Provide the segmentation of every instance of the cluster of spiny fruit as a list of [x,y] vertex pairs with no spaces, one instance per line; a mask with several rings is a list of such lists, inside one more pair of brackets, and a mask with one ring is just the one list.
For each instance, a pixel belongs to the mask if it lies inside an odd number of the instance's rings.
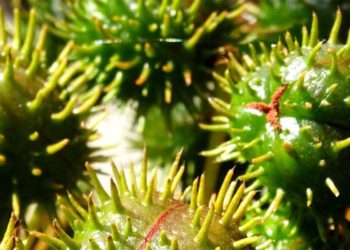
[[[316,1],[261,0],[257,1],[241,0],[51,0],[47,1],[29,0],[30,11],[15,0],[11,21],[0,8],[0,236],[0,250],[87,249],[214,249],[349,249],[350,243],[350,35],[348,18],[350,7],[347,1],[329,1],[320,4]],[[207,164],[205,173],[196,178],[182,165],[183,150],[175,155],[166,175],[164,169],[154,167],[149,171],[147,149],[137,172],[132,165],[127,172],[113,163],[108,166],[113,174],[108,185],[102,181],[93,164],[102,160],[106,166],[109,160],[99,154],[103,147],[91,146],[90,142],[99,136],[96,127],[87,122],[92,115],[101,114],[104,118],[104,106],[114,101],[124,104],[131,100],[136,101],[136,120],[143,119],[155,125],[164,119],[167,132],[172,134],[171,140],[183,142],[189,134],[173,128],[190,117],[192,129],[208,131],[209,144],[205,150],[191,149],[192,154],[200,154],[212,161],[237,165],[238,177],[234,178],[234,168],[226,172],[212,170],[218,166]],[[163,144],[156,128],[151,133],[154,144]],[[148,116],[154,108],[160,109],[158,116]],[[202,172],[202,167],[196,164],[194,172]],[[189,178],[191,184],[186,188],[184,184]],[[333,15],[331,24],[324,21]],[[169,143],[174,148],[179,145]]]

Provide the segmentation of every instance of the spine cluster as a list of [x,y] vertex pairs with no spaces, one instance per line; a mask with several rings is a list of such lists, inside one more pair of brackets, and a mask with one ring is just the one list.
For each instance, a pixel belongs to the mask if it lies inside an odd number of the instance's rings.
[[130,169],[131,179],[126,178],[124,170],[118,170],[116,166],[112,164],[114,179],[110,181],[110,195],[105,191],[98,179],[94,170],[88,164],[87,167],[91,180],[97,195],[97,201],[91,195],[86,199],[87,209],[70,194],[68,199],[60,199],[60,202],[75,233],[73,239],[64,232],[58,223],[54,221],[53,228],[60,239],[50,238],[40,232],[32,232],[33,235],[47,241],[53,247],[60,249],[140,249],[160,249],[165,246],[174,249],[249,249],[254,245],[259,249],[264,249],[272,243],[268,240],[262,242],[260,237],[254,235],[244,236],[254,225],[262,223],[270,215],[269,211],[263,216],[255,217],[243,224],[240,222],[257,191],[231,180],[233,175],[233,170],[228,172],[218,194],[213,196],[208,205],[204,199],[205,175],[195,179],[191,187],[185,188],[183,192],[179,192],[179,183],[184,172],[184,166],[179,166],[180,153],[171,168],[161,191],[157,191],[157,175],[155,171],[150,180],[147,179],[147,162],[144,158],[139,180],[136,181],[133,168]]

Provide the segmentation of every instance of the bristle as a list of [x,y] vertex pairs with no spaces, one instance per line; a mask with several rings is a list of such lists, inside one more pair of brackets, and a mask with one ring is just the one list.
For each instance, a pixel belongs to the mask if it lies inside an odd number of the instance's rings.
[[13,84],[14,81],[13,65],[11,58],[11,51],[7,49],[5,53],[6,59],[5,67],[4,70],[3,75],[3,79],[5,84]]
[[81,246],[78,242],[73,239],[61,228],[56,220],[54,220],[53,223],[53,227],[55,232],[59,237],[65,244],[68,248],[73,249],[80,249],[81,247]]
[[6,164],[7,160],[5,155],[1,154],[0,155],[0,166],[4,166]]
[[[20,10],[16,8],[15,8],[13,12],[14,20],[14,32],[13,43],[12,47],[15,52],[17,52],[20,50],[21,44],[21,23]],[[1,23],[0,26],[1,28]]]
[[249,46],[250,54],[250,55],[255,63],[255,64],[259,64],[259,61],[257,56],[256,49],[254,45],[250,43],[248,46]]
[[111,235],[108,235],[107,238],[107,250],[117,250],[117,249],[113,241],[113,239]]
[[[218,131],[226,131],[230,128],[229,124],[216,124],[212,125],[200,123],[199,126],[200,128],[205,130],[214,131],[214,132],[216,131],[220,132]],[[207,151],[202,151],[205,152]]]
[[148,206],[152,205],[153,201],[153,195],[156,188],[156,182],[157,174],[156,170],[153,174],[153,176],[150,183],[147,188],[146,194],[144,199],[144,203],[147,207]]
[[256,170],[251,172],[245,173],[247,174],[241,175],[239,176],[238,179],[245,182],[246,181],[257,178],[263,175],[264,171],[265,170],[261,167]]
[[[92,94],[90,98],[89,98],[84,102],[80,105],[76,107],[73,111],[74,114],[82,114],[87,112],[96,104],[100,97],[102,93],[102,88],[99,86],[98,86],[92,90]],[[83,82],[86,82],[85,78]]]
[[28,109],[33,112],[37,110],[42,104],[45,98],[47,98],[50,93],[55,89],[57,83],[60,76],[64,70],[66,66],[66,61],[63,61],[54,72],[48,82],[46,86],[38,91],[33,101],[28,102],[27,105]]
[[144,148],[142,160],[141,170],[140,179],[140,189],[144,192],[146,192],[147,188],[147,173],[148,169],[147,162],[148,160],[147,155],[147,151],[145,146]]
[[101,250],[100,246],[99,245],[94,238],[90,237],[92,238],[89,238],[89,242],[90,248],[88,249],[93,250]]
[[40,232],[34,231],[30,231],[30,235],[40,239],[41,240],[49,244],[49,246],[53,247],[54,249],[58,249],[62,250],[67,248],[66,244],[61,240],[53,237],[51,237],[46,234]]
[[310,47],[315,47],[317,45],[318,41],[319,34],[318,29],[318,18],[316,14],[314,13],[313,12],[312,21],[312,25],[310,33],[310,37],[308,45]]
[[294,45],[294,41],[293,40],[290,32],[287,32],[285,35],[285,41],[286,41],[289,52],[290,52],[294,51],[295,47]]
[[277,210],[285,194],[285,192],[281,189],[277,189],[275,197],[271,203],[269,207],[265,213],[263,219],[263,221],[267,220],[271,215],[273,213]]
[[127,217],[126,220],[124,231],[124,235],[127,236],[131,236],[133,232],[133,230],[132,221],[130,217]]
[[255,191],[250,191],[246,197],[244,197],[244,198],[237,209],[233,215],[232,219],[236,222],[239,222],[240,220],[244,215],[247,208],[250,204],[256,193]]
[[263,243],[256,246],[256,250],[260,250],[271,249],[269,248],[273,245],[273,241],[271,240],[267,240],[267,241]]
[[69,206],[61,204],[60,207],[60,208],[63,212],[64,213],[67,220],[70,226],[75,229],[75,225],[81,225],[83,224],[83,220],[74,210],[71,206]]
[[68,145],[70,141],[69,139],[65,138],[60,141],[47,146],[46,149],[47,154],[54,154],[62,150]]
[[236,181],[232,181],[230,184],[228,189],[225,195],[224,201],[223,204],[223,211],[226,211],[234,194],[234,191],[236,187],[237,183]]
[[71,98],[67,103],[64,108],[56,113],[53,113],[51,116],[51,118],[53,121],[60,122],[68,118],[72,113],[75,106],[76,98]]
[[135,172],[134,168],[134,164],[131,162],[130,161],[129,168],[130,177],[129,180],[130,178],[130,183],[131,195],[135,197],[137,196],[137,186]]
[[306,190],[306,199],[307,197],[306,202],[307,207],[310,207],[312,205],[313,195],[312,189],[308,188]]
[[124,209],[121,201],[117,187],[113,180],[112,179],[110,180],[111,196],[112,202],[114,210],[116,213],[120,213],[123,212]]
[[170,81],[166,81],[165,83],[164,96],[164,101],[166,104],[170,104],[172,101],[172,95],[173,97],[172,90],[172,83]]
[[342,48],[337,51],[337,56],[340,57],[344,57],[349,52],[350,48],[350,29],[349,29],[346,43]]
[[0,247],[4,247],[3,245],[7,243],[11,238],[14,234],[16,224],[18,221],[17,216],[16,218],[15,213],[11,213],[11,216],[8,224],[4,235],[2,240],[0,244]]
[[103,226],[99,220],[98,217],[96,210],[96,206],[92,200],[92,196],[90,194],[88,202],[88,207],[89,217],[93,226],[96,230],[104,228],[103,227]]
[[337,62],[338,60],[336,51],[332,49],[330,49],[329,52],[332,56],[332,60],[330,68],[330,73],[331,75],[336,73],[338,69],[337,68]]
[[308,66],[309,67],[313,66],[314,62],[314,60],[316,56],[322,45],[322,42],[319,42],[317,45],[312,48],[312,50],[311,50],[306,62]]
[[196,208],[195,212],[192,222],[192,226],[196,228],[199,228],[200,226],[201,218],[201,214],[203,210],[204,206],[199,206],[201,207],[197,207],[197,210]]
[[197,209],[197,205],[198,189],[198,177],[194,179],[192,186],[191,196],[190,207],[193,211]]
[[247,72],[244,68],[237,60],[231,52],[229,55],[230,63],[230,67],[242,77],[246,75],[247,73]]
[[267,152],[266,154],[256,157],[251,160],[252,164],[257,164],[267,161],[271,160],[273,157],[273,156],[272,152]]
[[304,26],[302,28],[302,44],[301,44],[303,47],[308,46],[309,42],[309,36],[307,28]]
[[262,224],[262,218],[260,217],[253,217],[255,218],[251,219],[241,226],[239,227],[239,231],[243,233],[246,233],[255,226],[261,224]]
[[265,62],[269,57],[269,55],[270,55],[266,46],[264,42],[259,42],[259,45],[262,52],[262,55],[264,55],[264,57],[260,59],[262,60],[261,63]]
[[180,182],[182,177],[185,170],[185,166],[184,165],[180,167],[180,168],[177,172],[173,180],[172,181],[171,190],[171,194],[173,194],[177,188]]
[[257,236],[250,236],[252,237],[247,237],[245,238],[234,242],[233,245],[234,248],[243,248],[257,242],[259,239],[259,237]]
[[146,63],[146,65],[145,63],[138,79],[136,79],[135,84],[139,86],[144,84],[148,79],[151,73],[151,71],[150,67],[148,63]]
[[123,179],[117,168],[117,167],[113,161],[112,160],[111,165],[114,178],[116,181],[118,189],[122,195],[129,192],[128,187],[126,184],[125,178],[123,181]]
[[229,117],[233,117],[234,115],[230,110],[230,104],[226,103],[223,101],[217,98],[211,97],[212,98],[208,98],[208,101],[215,110],[223,114],[228,116]]
[[24,61],[24,62],[28,62],[30,58],[31,51],[35,34],[36,24],[36,13],[34,9],[31,9],[30,13],[29,14],[29,21],[27,33],[21,51],[22,58],[20,59]]
[[167,200],[170,196],[171,192],[171,185],[172,183],[170,179],[167,179],[165,182],[163,189],[162,196],[161,195],[161,200],[163,201]]
[[110,198],[108,194],[107,194],[97,176],[96,172],[92,167],[90,164],[91,163],[86,163],[85,166],[88,171],[93,185],[96,191],[101,202],[105,202],[109,200]]
[[112,222],[111,227],[110,225],[112,237],[114,240],[120,241],[122,236],[121,235],[115,223],[116,222]]
[[228,226],[229,224],[232,220],[233,215],[235,212],[244,193],[245,188],[245,184],[241,184],[237,191],[235,193],[230,202],[228,207],[224,213],[220,221],[224,226]]
[[178,240],[175,236],[174,240],[173,238],[171,242],[170,250],[179,250],[179,245]]
[[2,6],[0,9],[0,45],[1,49],[2,47],[3,49],[7,42],[6,30],[5,21],[3,10]]
[[198,191],[196,205],[197,203],[197,206],[205,205],[205,174],[202,174],[200,178]]
[[223,210],[223,205],[225,196],[229,187],[233,174],[233,169],[231,169],[226,175],[224,180],[221,186],[220,190],[218,194],[218,196],[214,205],[215,209],[215,211],[217,214],[221,214]]
[[338,36],[342,20],[342,15],[340,10],[339,7],[336,13],[336,18],[333,25],[332,29],[329,36],[328,43],[330,44],[334,44],[334,45],[338,43]]
[[171,242],[168,237],[166,231],[162,230],[160,233],[159,240],[159,242],[161,246],[165,246],[170,245]]
[[72,194],[68,192],[68,197],[70,202],[74,208],[79,214],[83,219],[87,219],[88,215],[87,211],[83,208],[73,196]]
[[206,243],[204,242],[208,241],[208,232],[210,228],[211,223],[213,218],[214,212],[214,206],[211,204],[208,212],[205,218],[203,223],[200,228],[198,233],[196,236],[196,240],[201,244]]
[[326,178],[325,182],[327,186],[334,195],[335,197],[339,197],[340,193],[337,187],[331,178]]
[[350,146],[350,137],[346,138],[342,140],[337,141],[333,143],[333,148],[335,152],[338,152]]

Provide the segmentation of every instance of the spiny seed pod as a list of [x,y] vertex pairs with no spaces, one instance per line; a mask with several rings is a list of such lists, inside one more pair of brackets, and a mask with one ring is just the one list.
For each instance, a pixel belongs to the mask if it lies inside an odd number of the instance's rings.
[[[203,152],[204,155],[217,155],[218,161],[231,160],[249,162],[253,165],[248,169],[250,175],[257,177],[260,185],[265,185],[273,191],[281,187],[286,193],[286,198],[301,207],[307,208],[314,213],[322,233],[322,237],[326,237],[325,233],[329,228],[327,220],[333,221],[333,227],[341,233],[343,229],[339,229],[338,224],[346,225],[344,214],[350,203],[350,170],[349,166],[350,156],[350,72],[349,68],[350,48],[350,35],[345,45],[338,44],[337,37],[341,21],[341,14],[339,10],[331,32],[328,41],[318,41],[318,31],[317,16],[314,15],[310,35],[305,27],[303,30],[302,43],[292,39],[289,33],[286,34],[286,47],[281,42],[272,46],[270,53],[262,43],[262,55],[258,55],[251,45],[252,54],[243,56],[245,65],[241,64],[232,56],[226,78],[216,75],[222,86],[232,97],[231,104],[214,98],[209,99],[215,109],[225,115],[215,118],[216,124],[201,126],[208,129],[227,131],[233,138],[212,151]],[[235,73],[230,77],[230,71]]]
[[311,23],[312,20],[311,15],[314,11],[318,16],[320,20],[320,37],[326,37],[333,23],[332,22],[335,13],[338,8],[341,10],[344,16],[344,22],[340,29],[340,36],[341,40],[346,40],[347,30],[350,24],[349,20],[350,10],[350,6],[347,0],[265,0],[254,1],[248,1],[247,13],[251,13],[251,19],[256,21],[251,21],[247,26],[247,30],[248,36],[246,40],[264,41],[277,42],[281,35],[288,30],[294,36],[299,36],[299,31],[301,26]]
[[[74,78],[77,72],[85,72],[85,77],[93,80],[89,83],[93,86],[102,85],[108,98],[116,94],[121,101],[135,100],[139,103],[138,108],[139,113],[143,113],[153,105],[159,105],[167,114],[173,103],[184,103],[191,112],[198,111],[198,106],[193,98],[202,95],[208,91],[208,66],[223,45],[230,41],[235,41],[232,34],[235,27],[234,20],[244,9],[233,1],[222,1],[221,5],[228,6],[224,9],[213,10],[209,13],[201,11],[204,7],[204,2],[196,0],[192,1],[165,0],[127,1],[123,0],[113,1],[73,1],[60,1],[59,7],[60,13],[54,13],[46,19],[52,24],[51,30],[60,37],[69,40],[73,40],[76,44],[76,49],[72,56],[73,63],[71,71],[67,72],[62,83],[69,79]],[[70,85],[69,90],[75,92],[80,86],[74,86]],[[41,1],[33,1],[33,6],[40,5]]]
[[[259,250],[266,246],[266,242],[259,242],[259,236],[250,235],[244,236],[252,227],[250,220],[242,229],[245,233],[241,232],[239,224],[256,192],[242,183],[235,191],[236,181],[231,182],[233,170],[229,171],[217,196],[213,195],[208,206],[204,200],[205,175],[195,179],[192,186],[185,189],[183,193],[177,191],[180,180],[184,170],[184,166],[179,167],[180,153],[174,162],[166,179],[162,192],[157,192],[157,179],[155,171],[149,183],[147,179],[147,164],[144,158],[139,182],[136,181],[133,167],[130,172],[131,179],[127,180],[123,170],[119,171],[113,163],[112,167],[116,184],[111,178],[110,187],[110,195],[104,190],[96,175],[95,171],[87,166],[94,187],[98,197],[98,202],[93,201],[92,195],[87,200],[87,210],[70,195],[69,200],[61,199],[62,207],[66,213],[74,232],[73,238],[64,233],[57,222],[53,223],[58,238],[51,238],[42,233],[35,231],[30,234],[48,242],[53,247],[60,249],[154,249],[233,249],[240,248],[249,249],[255,244]],[[191,192],[189,203],[185,202]],[[258,219],[261,224],[261,218]]]
[[13,207],[17,215],[23,212],[30,203],[36,202],[48,208],[53,208],[56,197],[56,192],[63,192],[65,188],[76,190],[76,182],[84,177],[84,164],[87,159],[93,160],[88,156],[96,149],[90,148],[87,144],[95,133],[82,123],[89,112],[90,108],[96,101],[101,91],[96,89],[84,97],[72,97],[66,101],[59,97],[65,92],[59,88],[58,81],[66,67],[67,62],[64,55],[68,48],[61,55],[50,70],[45,68],[45,51],[44,46],[47,27],[42,27],[38,40],[34,47],[35,31],[35,11],[31,11],[25,39],[21,40],[20,12],[14,9],[14,22],[15,32],[11,43],[7,42],[5,25],[2,11],[0,8],[0,70],[1,74],[0,85],[0,195],[2,216],[9,214]]

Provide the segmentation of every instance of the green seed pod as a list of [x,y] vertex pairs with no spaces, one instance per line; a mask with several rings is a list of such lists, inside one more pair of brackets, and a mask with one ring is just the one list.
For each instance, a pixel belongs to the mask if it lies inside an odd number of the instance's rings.
[[[51,30],[60,37],[69,40],[73,40],[76,44],[76,49],[71,57],[74,62],[72,67],[73,71],[68,73],[72,78],[76,72],[84,71],[87,78],[92,79],[91,86],[102,85],[106,94],[106,98],[117,95],[118,99],[125,102],[131,99],[137,101],[139,114],[146,112],[153,105],[158,105],[167,114],[172,105],[180,102],[185,104],[192,114],[199,108],[194,98],[203,95],[208,91],[209,67],[223,45],[236,40],[234,37],[235,19],[243,10],[240,4],[233,1],[217,1],[214,9],[209,12],[203,1],[154,0],[140,1],[95,1],[86,0],[82,1],[60,1],[57,9],[62,12],[54,12],[48,19],[51,24]],[[40,6],[42,1],[33,1],[33,6]],[[70,91],[76,91],[79,87],[69,86]],[[82,88],[91,88],[86,85]]]
[[254,1],[249,1],[247,12],[251,13],[253,21],[247,24],[248,41],[252,40],[257,41],[277,42],[284,32],[289,31],[294,36],[299,36],[301,26],[310,24],[312,20],[311,16],[312,12],[316,13],[320,20],[320,37],[323,38],[327,36],[337,9],[341,10],[344,16],[344,23],[340,28],[340,36],[341,40],[346,40],[347,27],[350,25],[349,19],[350,11],[350,6],[347,0],[260,0],[252,3]]
[[83,97],[71,97],[66,101],[60,97],[64,92],[57,84],[66,67],[66,61],[63,53],[50,70],[45,68],[45,51],[44,46],[47,27],[43,27],[35,45],[35,11],[30,12],[28,27],[24,41],[21,40],[21,34],[20,15],[18,10],[14,10],[14,22],[15,32],[11,42],[7,42],[6,32],[2,10],[0,10],[0,70],[1,74],[0,85],[0,187],[1,213],[4,217],[14,209],[15,213],[22,216],[25,209],[31,202],[36,202],[50,210],[54,207],[56,192],[64,192],[65,187],[77,191],[76,182],[83,178],[85,160],[93,160],[88,156],[95,150],[87,145],[94,132],[87,127],[83,122],[100,91],[96,89],[88,95]]
[[[244,56],[245,65],[241,65],[236,59],[232,57],[226,77],[216,76],[225,89],[232,97],[231,104],[214,98],[209,100],[217,110],[224,114],[215,125],[201,125],[207,129],[227,131],[233,138],[212,151],[202,152],[206,155],[218,155],[217,160],[234,160],[242,162],[250,162],[249,174],[258,178],[259,185],[266,185],[272,192],[281,187],[286,193],[286,198],[294,204],[311,211],[316,217],[322,239],[326,240],[326,231],[330,228],[327,221],[331,220],[339,234],[343,234],[337,225],[346,225],[344,213],[350,202],[350,170],[348,164],[350,160],[350,128],[349,124],[350,110],[349,102],[350,96],[350,72],[349,68],[350,44],[350,37],[345,45],[338,44],[337,37],[341,21],[341,13],[338,11],[332,30],[327,41],[318,41],[317,15],[313,15],[313,22],[310,34],[304,28],[302,43],[292,39],[289,33],[286,34],[286,46],[281,42],[271,47],[271,52],[267,51],[265,45],[261,45],[263,53],[257,55],[253,46],[251,56]],[[230,77],[230,71],[235,73]]]
[[186,188],[184,192],[179,192],[178,187],[182,175],[184,171],[184,166],[179,166],[180,155],[178,155],[167,177],[161,192],[157,192],[157,183],[156,170],[148,183],[147,178],[147,164],[145,159],[143,163],[139,181],[136,181],[133,168],[130,172],[131,179],[126,180],[124,170],[119,171],[113,163],[112,166],[116,184],[111,178],[110,187],[110,195],[103,189],[101,184],[98,180],[95,172],[88,165],[88,170],[99,201],[96,201],[91,195],[87,200],[87,209],[76,201],[73,196],[69,196],[69,200],[61,199],[62,207],[66,212],[74,231],[73,239],[63,232],[57,222],[54,222],[54,228],[59,238],[48,238],[42,233],[35,231],[30,233],[47,242],[53,247],[60,249],[162,249],[235,249],[239,248],[250,249],[253,245],[258,247],[266,242],[260,242],[259,236],[241,234],[239,224],[256,192],[235,181],[231,182],[233,170],[229,171],[217,196],[213,195],[208,206],[204,199],[205,174],[195,179],[191,187]]

